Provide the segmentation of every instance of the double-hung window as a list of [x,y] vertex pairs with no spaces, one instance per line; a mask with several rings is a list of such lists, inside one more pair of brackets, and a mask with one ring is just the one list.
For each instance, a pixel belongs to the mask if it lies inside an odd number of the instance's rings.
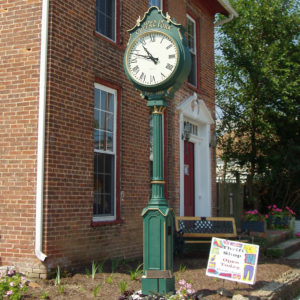
[[190,73],[188,77],[188,83],[189,83],[194,86],[197,87],[197,49],[196,44],[197,46],[196,33],[196,21],[189,15],[187,15],[187,40],[188,46],[191,56],[191,62],[192,64]]
[[117,0],[96,0],[96,32],[97,32],[103,36],[115,42],[116,42],[116,21],[117,9],[116,11],[117,5]]
[[116,219],[116,138],[116,123],[117,101],[117,91],[111,88],[95,83],[94,94],[94,203],[93,207],[94,215],[94,221],[111,221]]
[[153,6],[157,6],[158,8],[162,10],[162,6],[163,6],[162,4],[163,0],[149,0],[149,7]]

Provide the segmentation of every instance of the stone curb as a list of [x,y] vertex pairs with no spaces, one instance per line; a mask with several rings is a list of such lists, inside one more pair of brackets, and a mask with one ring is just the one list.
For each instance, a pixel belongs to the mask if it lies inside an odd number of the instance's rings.
[[289,300],[295,297],[300,294],[300,269],[293,269],[281,274],[279,278],[267,284],[260,289],[252,292],[249,296],[236,295],[231,298],[234,300]]

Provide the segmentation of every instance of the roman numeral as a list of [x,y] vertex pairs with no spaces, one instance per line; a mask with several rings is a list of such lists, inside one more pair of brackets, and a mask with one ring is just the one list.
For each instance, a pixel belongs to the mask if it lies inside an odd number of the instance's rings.
[[151,42],[155,42],[155,34],[151,34],[149,35],[150,39]]
[[139,66],[136,65],[132,70],[133,73],[134,71],[136,75],[139,71]]
[[168,63],[166,66],[166,69],[171,70],[172,70],[174,66]]
[[154,75],[150,75],[150,83],[153,83],[151,82],[155,83],[156,82],[155,77]]
[[140,41],[142,44],[142,45],[146,45],[146,42],[143,36],[142,38],[141,36]]
[[130,61],[130,63],[137,63],[137,58],[132,58]]
[[175,58],[175,54],[171,54],[170,56],[169,54],[169,59],[171,59]]
[[146,75],[142,72],[139,78],[141,81],[145,82],[146,79]]
[[167,50],[171,48],[172,46],[172,44],[168,45],[166,48]]
[[166,77],[162,72],[161,75],[162,80],[166,78]]

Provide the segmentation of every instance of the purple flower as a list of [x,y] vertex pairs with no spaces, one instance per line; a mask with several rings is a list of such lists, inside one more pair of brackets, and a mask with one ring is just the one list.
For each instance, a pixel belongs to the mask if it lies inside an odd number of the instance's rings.
[[14,275],[15,275],[15,271],[13,270],[8,270],[7,272],[7,276],[11,276],[10,277]]

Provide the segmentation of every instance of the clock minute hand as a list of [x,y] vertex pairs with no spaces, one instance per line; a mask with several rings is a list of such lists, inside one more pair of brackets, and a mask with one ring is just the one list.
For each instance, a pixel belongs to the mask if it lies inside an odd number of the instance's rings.
[[149,56],[150,59],[156,64],[157,64],[158,58],[154,58],[150,52],[149,52],[145,46],[143,46],[144,50],[146,51]]

